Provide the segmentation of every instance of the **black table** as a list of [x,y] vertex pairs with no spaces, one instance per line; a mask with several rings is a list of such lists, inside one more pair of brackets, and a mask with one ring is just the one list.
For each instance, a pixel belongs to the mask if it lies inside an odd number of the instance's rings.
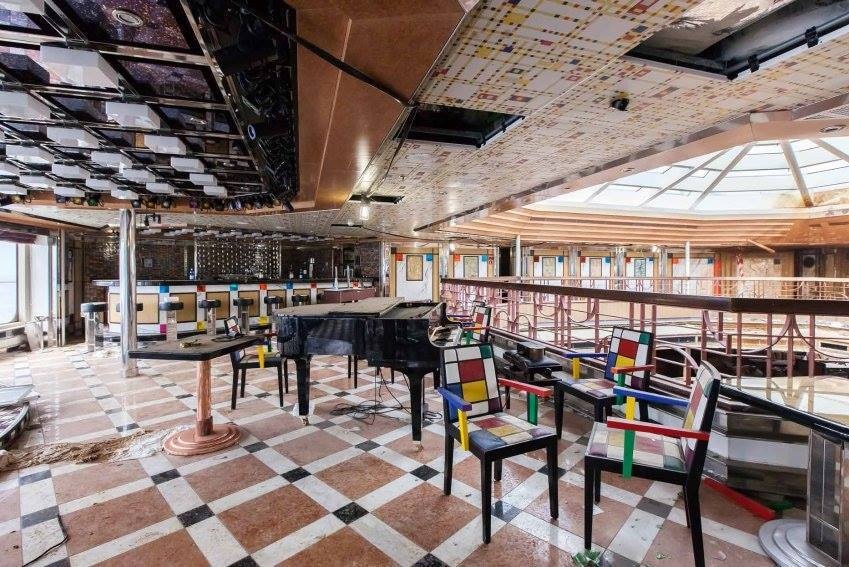
[[194,429],[183,430],[172,435],[164,442],[164,450],[171,454],[187,456],[214,452],[233,445],[239,441],[240,433],[237,425],[231,423],[214,425],[211,413],[211,360],[263,342],[264,336],[250,335],[226,341],[224,336],[215,338],[205,336],[195,339],[186,339],[175,342],[165,342],[147,343],[144,347],[129,351],[129,358],[168,360],[184,360],[197,362],[197,400],[196,425]]
[[721,395],[801,425],[810,429],[808,467],[807,511],[805,520],[780,519],[764,523],[759,532],[759,541],[769,557],[781,566],[816,565],[827,567],[849,564],[849,380],[840,376],[813,377],[743,378],[735,382],[721,385]]

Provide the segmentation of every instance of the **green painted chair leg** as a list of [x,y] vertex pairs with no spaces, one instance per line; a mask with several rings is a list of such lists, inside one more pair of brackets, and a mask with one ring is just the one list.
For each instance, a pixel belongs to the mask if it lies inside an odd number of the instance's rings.
[[529,393],[527,397],[527,421],[534,425],[538,425],[538,396],[535,394]]
[[622,475],[623,478],[630,478],[632,474],[632,469],[635,445],[635,432],[627,429],[624,433],[623,462]]
[[[615,376],[616,383],[620,387],[625,387],[625,377],[624,373],[620,373]],[[616,397],[616,404],[620,405],[625,402],[624,396],[618,395]]]

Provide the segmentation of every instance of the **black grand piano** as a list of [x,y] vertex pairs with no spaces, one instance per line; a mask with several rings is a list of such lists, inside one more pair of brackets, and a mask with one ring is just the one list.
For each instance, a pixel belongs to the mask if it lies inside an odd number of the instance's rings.
[[355,303],[337,303],[297,306],[275,311],[279,348],[282,355],[295,361],[297,373],[299,415],[307,422],[309,410],[310,357],[315,354],[354,355],[373,366],[393,369],[407,376],[410,388],[413,441],[421,441],[423,393],[423,376],[437,370],[439,363],[439,348],[458,344],[461,334],[460,326],[448,324],[444,303],[426,302],[408,302],[401,298],[367,298]]

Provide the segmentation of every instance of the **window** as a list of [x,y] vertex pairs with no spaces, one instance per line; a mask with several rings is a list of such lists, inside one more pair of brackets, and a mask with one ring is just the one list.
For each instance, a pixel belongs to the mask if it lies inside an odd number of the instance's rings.
[[14,243],[0,241],[0,284],[0,324],[13,322],[17,319],[18,303],[17,276],[17,245]]

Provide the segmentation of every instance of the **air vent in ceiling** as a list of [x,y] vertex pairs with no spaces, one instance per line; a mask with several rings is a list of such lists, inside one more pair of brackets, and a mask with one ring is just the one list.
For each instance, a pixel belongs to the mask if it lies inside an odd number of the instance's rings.
[[480,148],[508,130],[522,120],[523,116],[454,107],[426,104],[419,107],[416,111],[406,136],[407,140],[445,144],[456,144]]
[[[369,202],[373,204],[398,204],[403,199],[403,195],[373,195],[368,198]],[[353,194],[349,200],[355,202],[359,202],[363,200],[363,194]]]
[[777,0],[771,3],[746,0],[731,2],[724,0],[705,0],[689,10],[671,25],[655,33],[629,52],[627,56],[645,63],[652,63],[686,69],[700,73],[733,79],[774,65],[806,49],[842,36],[849,31],[849,0]]

